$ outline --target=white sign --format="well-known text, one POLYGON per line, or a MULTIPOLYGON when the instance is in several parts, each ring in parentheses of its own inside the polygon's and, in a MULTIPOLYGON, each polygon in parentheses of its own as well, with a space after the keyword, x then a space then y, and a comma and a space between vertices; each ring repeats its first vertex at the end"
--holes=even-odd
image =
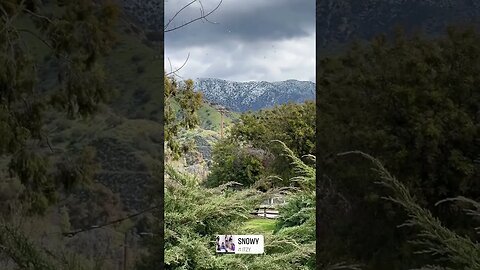
POLYGON ((264 239, 263 235, 217 235, 216 248, 217 253, 240 254, 264 254, 264 239))

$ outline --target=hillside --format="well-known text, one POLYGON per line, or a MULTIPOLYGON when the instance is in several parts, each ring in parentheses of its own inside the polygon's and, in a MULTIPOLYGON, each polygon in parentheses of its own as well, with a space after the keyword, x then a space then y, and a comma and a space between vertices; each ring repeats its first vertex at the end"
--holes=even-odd
MULTIPOLYGON (((139 220, 134 219, 100 230, 82 233, 70 238, 65 237, 60 233, 105 223, 144 209, 148 206, 148 188, 152 183, 154 172, 163 161, 162 153, 164 145, 162 140, 163 70, 162 45, 152 45, 136 27, 126 20, 120 20, 117 25, 115 46, 103 60, 105 64, 105 75, 114 90, 108 103, 101 105, 98 112, 93 116, 82 119, 69 119, 65 114, 50 110, 45 114, 45 124, 43 129, 48 139, 49 145, 42 142, 35 150, 47 153, 51 160, 52 168, 64 160, 68 167, 76 165, 72 162, 85 148, 94 150, 94 162, 99 167, 91 183, 72 187, 70 192, 60 192, 58 202, 48 209, 45 216, 28 219, 21 224, 28 237, 33 240, 44 243, 53 251, 64 252, 74 252, 77 258, 88 265, 102 261, 104 265, 97 269, 117 269, 118 265, 123 259, 123 242, 125 233, 137 227, 139 220)), ((55 87, 57 81, 56 72, 60 68, 46 46, 33 36, 26 32, 21 34, 38 64, 38 71, 37 75, 40 89, 46 93, 55 87)), ((0 162, 3 166, 0 172, 1 178, 6 177, 10 181, 1 184, 0 189, 7 194, 16 191, 20 185, 19 180, 9 178, 7 163, 8 157, 2 156, 0 162)), ((129 254, 129 260, 133 262, 138 248, 139 235, 133 233, 129 238, 132 249, 129 254)), ((18 26, 32 31, 36 29, 26 20, 18 20, 18 26)), ((14 195, 1 203, 14 205, 17 198, 14 195)), ((1 264, 0 269, 10 269, 1 264)))
POLYGON ((163 17, 163 9, 164 1, 156 0, 117 0, 123 7, 126 13, 138 21, 142 25, 144 29, 151 31, 163 31, 162 27, 163 23, 162 19, 163 17))
MULTIPOLYGON (((218 109, 218 106, 212 104, 207 100, 204 99, 204 103, 198 113, 200 120, 200 125, 202 129, 220 132, 221 128, 221 114, 218 109)), ((226 111, 223 116, 224 124, 224 128, 231 126, 233 123, 239 119, 240 114, 236 112, 232 111, 226 111)))

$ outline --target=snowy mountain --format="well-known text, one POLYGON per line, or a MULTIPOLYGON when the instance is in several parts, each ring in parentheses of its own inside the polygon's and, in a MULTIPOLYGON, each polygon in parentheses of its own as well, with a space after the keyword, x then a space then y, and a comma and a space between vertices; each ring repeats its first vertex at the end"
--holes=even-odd
POLYGON ((315 99, 315 83, 308 81, 303 81, 291 80, 276 82, 257 81, 245 82, 237 82, 211 78, 200 78, 195 80, 195 90, 203 93, 203 98, 212 103, 221 105, 232 111, 243 112, 251 110, 255 111, 266 108, 273 107, 274 105, 285 104, 290 102, 297 103, 315 99))

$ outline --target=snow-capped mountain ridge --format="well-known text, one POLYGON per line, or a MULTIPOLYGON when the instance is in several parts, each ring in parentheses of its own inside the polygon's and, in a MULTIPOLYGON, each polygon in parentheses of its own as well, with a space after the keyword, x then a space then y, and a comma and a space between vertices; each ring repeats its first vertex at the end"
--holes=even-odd
POLYGON ((276 105, 285 104, 290 102, 297 103, 315 99, 315 83, 308 81, 289 80, 276 82, 259 81, 237 82, 213 78, 199 78, 195 80, 195 90, 202 92, 205 99, 213 103, 219 104, 226 107, 231 110, 241 112, 252 110, 254 111, 275 106, 276 105))

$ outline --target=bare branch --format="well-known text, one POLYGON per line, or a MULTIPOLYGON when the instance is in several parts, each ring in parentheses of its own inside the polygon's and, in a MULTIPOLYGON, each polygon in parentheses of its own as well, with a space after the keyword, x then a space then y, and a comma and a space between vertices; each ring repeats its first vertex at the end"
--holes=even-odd
POLYGON ((52 24, 53 24, 53 21, 49 18, 40 14, 33 12, 26 8, 23 9, 23 10, 33 16, 47 21, 52 24))
POLYGON ((170 71, 173 71, 173 69, 171 61, 169 57, 167 57, 167 59, 169 63, 170 67, 170 71))
MULTIPOLYGON (((180 25, 181 26, 174 27, 168 30, 166 26, 164 30, 165 33, 173 31, 179 29, 188 25, 199 20, 201 20, 205 19, 219 8, 223 1, 224 0, 220 0, 217 6, 213 9, 210 12, 201 14, 200 16, 187 22, 180 25)), ((185 6, 177 12, 174 17, 176 17, 180 11, 184 10, 186 6, 185 6)), ((199 0, 195 0, 195 1, 190 2, 188 5, 191 5, 192 3, 192 2, 196 2, 199 0)), ((172 22, 170 22, 166 24, 168 25, 172 22)))
POLYGON ((48 47, 53 50, 54 49, 52 45, 50 44, 40 36, 34 32, 28 29, 25 29, 21 28, 17 30, 20 32, 23 32, 28 33, 32 35, 37 38, 37 39, 43 43, 48 47))
MULTIPOLYGON (((190 53, 188 53, 187 57, 183 64, 178 68, 166 74, 167 76, 174 75, 179 76, 176 73, 184 67, 187 63, 189 59, 190 55, 190 53)), ((170 60, 168 57, 168 61, 170 62, 170 60)), ((171 67, 171 62, 170 65, 171 67)))
POLYGON ((167 23, 164 28, 165 31, 168 27, 179 14, 188 7, 194 3, 198 1, 196 0, 194 0, 190 2, 184 6, 174 14, 174 15, 167 23))
POLYGON ((132 218, 143 214, 157 209, 161 206, 157 205, 143 210, 127 216, 122 218, 118 219, 98 225, 94 225, 80 229, 68 232, 66 232, 62 233, 63 236, 68 237, 72 237, 80 233, 102 228, 108 226, 118 223, 119 223, 132 218))
MULTIPOLYGON (((205 14, 205 10, 203 6, 202 1, 198 0, 199 4, 200 4, 201 8, 200 8, 202 16, 205 14)), ((204 16, 203 19, 204 20, 207 22, 214 24, 218 24, 217 22, 213 22, 208 19, 208 18, 204 16)))

